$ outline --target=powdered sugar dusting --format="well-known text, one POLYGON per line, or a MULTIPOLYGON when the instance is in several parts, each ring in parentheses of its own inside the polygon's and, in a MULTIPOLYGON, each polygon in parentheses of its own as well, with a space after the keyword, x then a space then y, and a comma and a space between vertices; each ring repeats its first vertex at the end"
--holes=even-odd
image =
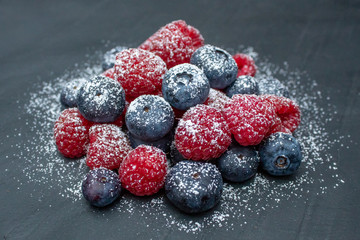
MULTIPOLYGON (((297 174, 290 179, 275 179, 259 173, 252 179, 244 184, 231 184, 225 183, 221 201, 215 209, 198 216, 188 216, 180 213, 169 204, 162 193, 143 201, 126 194, 115 204, 110 208, 122 213, 121 217, 128 217, 130 221, 138 221, 134 217, 140 215, 148 222, 152 229, 159 231, 165 227, 196 234, 208 227, 215 228, 225 228, 229 230, 246 225, 248 216, 262 213, 278 206, 280 202, 289 200, 300 199, 307 203, 309 193, 320 195, 337 188, 345 182, 339 170, 339 165, 327 150, 334 147, 341 148, 340 144, 345 137, 340 136, 333 140, 325 125, 336 117, 336 109, 331 104, 325 109, 319 106, 319 102, 329 102, 328 96, 324 98, 318 88, 316 83, 304 72, 290 68, 286 63, 282 66, 277 66, 260 56, 251 48, 241 48, 240 50, 254 58, 257 65, 257 76, 274 76, 280 79, 290 91, 290 95, 300 106, 302 113, 302 122, 294 134, 299 140, 302 146, 304 160, 297 174), (232 225, 236 220, 237 226, 232 225)), ((16 149, 14 156, 6 156, 6 158, 12 157, 22 162, 23 172, 28 181, 23 182, 18 179, 20 192, 22 187, 30 183, 42 185, 44 189, 55 188, 59 195, 69 200, 67 204, 77 204, 81 207, 86 204, 82 197, 80 188, 82 179, 88 171, 84 159, 73 161, 65 159, 58 153, 54 142, 52 129, 61 109, 59 98, 60 90, 65 83, 76 77, 83 77, 88 78, 101 72, 100 64, 87 64, 83 66, 77 66, 77 71, 69 72, 49 82, 45 82, 37 87, 36 91, 26 95, 27 103, 19 102, 19 108, 22 112, 21 119, 32 132, 34 137, 30 140, 22 141, 20 130, 15 128, 13 137, 19 142, 12 147, 16 149)))

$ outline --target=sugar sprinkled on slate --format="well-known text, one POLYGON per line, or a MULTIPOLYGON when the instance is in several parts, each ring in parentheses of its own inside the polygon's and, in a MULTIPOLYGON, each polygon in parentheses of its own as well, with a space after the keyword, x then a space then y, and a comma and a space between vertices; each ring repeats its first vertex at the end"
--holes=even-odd
MULTIPOLYGON (((130 219, 138 213, 148 222, 148 227, 160 231, 165 227, 170 227, 189 233, 198 233, 207 228, 224 228, 231 230, 248 224, 247 217, 256 214, 278 207, 282 201, 301 198, 305 202, 309 201, 309 195, 320 195, 339 187, 345 182, 340 173, 339 166, 334 157, 327 153, 328 149, 344 147, 345 136, 339 136, 334 140, 326 128, 326 124, 336 119, 336 108, 329 103, 330 98, 324 95, 318 90, 317 83, 309 77, 307 73, 291 69, 286 62, 283 66, 278 66, 261 57, 251 48, 240 47, 240 51, 253 57, 258 67, 257 76, 275 76, 281 80, 286 79, 282 83, 289 88, 291 98, 299 104, 302 111, 302 120, 301 124, 294 134, 300 140, 303 151, 303 161, 298 172, 290 179, 275 179, 258 172, 254 178, 243 184, 231 184, 225 183, 222 198, 219 205, 205 214, 189 220, 189 216, 185 217, 170 206, 163 195, 154 196, 151 200, 141 201, 126 195, 110 208, 121 213, 130 219), (328 103, 326 109, 318 106, 318 102, 328 103), (236 226, 232 223, 237 222, 236 226)), ((55 189, 59 196, 68 199, 68 204, 84 204, 80 190, 81 182, 88 170, 84 158, 74 161, 63 158, 57 151, 53 138, 53 126, 61 111, 61 105, 59 101, 59 95, 62 88, 70 79, 81 77, 88 78, 101 73, 101 66, 97 65, 86 64, 78 67, 76 71, 66 73, 62 76, 38 85, 33 92, 25 94, 26 104, 18 100, 19 110, 23 113, 19 118, 26 128, 30 130, 31 137, 24 138, 22 132, 23 126, 13 130, 13 136, 6 136, 9 141, 13 138, 17 141, 10 145, 14 152, 12 156, 5 152, 7 158, 21 162, 23 178, 15 177, 8 168, 1 173, 14 179, 18 184, 19 191, 28 184, 37 184, 46 189, 55 189)), ((34 193, 40 202, 44 196, 34 193)))

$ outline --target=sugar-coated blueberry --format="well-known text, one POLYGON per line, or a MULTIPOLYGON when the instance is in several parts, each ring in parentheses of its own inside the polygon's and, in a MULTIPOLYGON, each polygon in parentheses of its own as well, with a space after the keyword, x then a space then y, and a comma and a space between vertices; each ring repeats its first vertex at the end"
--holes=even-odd
POLYGON ((103 76, 96 76, 89 81, 82 85, 77 98, 77 105, 80 112, 87 120, 100 123, 111 122, 115 121, 122 113, 125 107, 125 94, 123 89, 119 83, 110 78, 103 76))
POLYGON ((163 80, 162 87, 162 92, 165 100, 169 102, 174 108, 181 110, 186 110, 189 108, 198 104, 204 103, 208 96, 210 89, 209 82, 205 75, 203 71, 194 65, 185 63, 176 66, 168 70, 165 75, 163 80))
POLYGON ((98 207, 103 207, 108 205, 115 201, 120 195, 121 191, 121 184, 118 175, 114 172, 110 170, 103 168, 97 168, 89 171, 82 183, 82 192, 85 199, 92 205, 98 207))
POLYGON ((222 175, 224 179, 234 182, 243 182, 249 179, 254 176, 257 170, 260 160, 257 152, 253 146, 242 146, 238 144, 238 143, 234 141, 227 150, 221 157, 217 159, 217 164, 218 168, 222 175))
POLYGON ((258 80, 259 93, 262 95, 266 95, 265 94, 269 95, 273 95, 280 96, 288 98, 290 97, 289 91, 287 87, 277 79, 271 76, 268 76, 264 77, 260 77, 258 80))
POLYGON ((162 138, 169 133, 173 126, 174 122, 174 113, 169 103, 165 101, 162 97, 154 95, 142 95, 131 102, 126 112, 125 119, 126 125, 130 133, 139 139, 146 141, 153 141, 158 140, 162 138))
POLYGON ((77 106, 76 102, 77 98, 77 96, 81 87, 87 80, 88 79, 82 78, 76 78, 67 83, 66 84, 63 88, 60 95, 60 101, 63 107, 68 108, 75 107, 77 106))
POLYGON ((271 135, 261 143, 259 147, 259 151, 261 166, 265 171, 272 175, 277 176, 281 176, 290 175, 294 173, 299 167, 301 163, 302 157, 301 147, 297 139, 290 134, 278 132, 271 135))
POLYGON ((246 75, 241 75, 243 76, 239 76, 226 90, 226 95, 231 98, 233 95, 238 94, 252 94, 259 95, 259 89, 258 84, 256 79, 250 76, 246 75))
POLYGON ((215 206, 220 200, 223 188, 223 181, 220 173, 214 164, 209 163, 190 161, 181 161, 171 168, 166 178, 165 185, 165 190, 167 198, 179 209, 187 213, 195 213, 207 211, 215 206))
POLYGON ((191 58, 190 63, 195 65, 204 71, 205 74, 209 81, 212 88, 221 89, 225 88, 235 81, 238 72, 238 68, 236 63, 232 56, 226 51, 220 48, 210 45, 206 45, 201 47, 195 51, 191 58))

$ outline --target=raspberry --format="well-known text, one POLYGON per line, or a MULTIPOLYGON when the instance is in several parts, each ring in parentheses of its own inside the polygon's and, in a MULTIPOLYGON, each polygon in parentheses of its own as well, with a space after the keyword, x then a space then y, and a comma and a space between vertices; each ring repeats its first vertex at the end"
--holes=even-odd
POLYGON ((159 149, 155 147, 143 145, 141 145, 136 148, 130 152, 121 165, 119 172, 119 176, 121 180, 123 187, 129 191, 133 194, 139 196, 150 195, 154 194, 160 190, 164 185, 165 179, 167 172, 167 162, 166 155, 159 149))
POLYGON ((226 103, 224 107, 223 113, 232 133, 239 144, 245 146, 252 145, 258 145, 267 134, 273 125, 275 117, 276 117, 274 109, 271 103, 263 100, 260 96, 254 95, 244 95, 238 94, 233 96, 231 100, 226 103))
POLYGON ((273 95, 263 95, 262 98, 266 101, 270 102, 272 104, 276 114, 275 124, 271 129, 268 134, 269 135, 276 132, 280 132, 291 133, 297 128, 300 123, 300 115, 301 115, 299 107, 295 102, 290 99, 285 97, 281 97, 273 95))
POLYGON ((112 79, 116 79, 114 77, 114 68, 110 68, 108 69, 101 74, 104 76, 112 79))
POLYGON ((75 158, 80 157, 86 154, 86 148, 89 141, 88 133, 91 125, 91 122, 88 121, 82 116, 77 108, 71 108, 63 110, 59 117, 55 123, 54 130, 54 134, 55 142, 59 151, 66 157, 71 158, 75 158))
POLYGON ((199 31, 195 28, 191 26, 186 24, 186 22, 182 20, 178 20, 170 23, 165 26, 161 28, 138 47, 141 49, 147 50, 154 53, 162 58, 167 65, 169 69, 174 66, 179 64, 186 63, 190 63, 190 58, 196 49, 202 46, 204 42, 204 40, 199 31))
POLYGON ((191 108, 186 112, 181 120, 180 120, 175 133, 175 144, 178 151, 182 154, 184 158, 194 160, 209 160, 212 158, 216 158, 226 151, 231 142, 231 134, 227 124, 220 111, 215 108, 200 104, 191 108))
POLYGON ((144 50, 138 49, 129 49, 121 52, 116 55, 115 70, 115 79, 121 84, 125 91, 126 96, 135 98, 141 95, 146 94, 155 94, 161 91, 163 76, 167 70, 165 62, 161 58, 150 52, 144 50))
POLYGON ((127 49, 127 47, 121 46, 116 46, 105 53, 103 57, 102 68, 103 71, 105 71, 114 67, 115 60, 116 54, 126 49, 127 49))
POLYGON ((204 104, 222 111, 223 108, 226 102, 230 100, 230 98, 226 96, 226 94, 218 90, 211 88, 207 99, 204 104))
POLYGON ((254 60, 248 55, 240 53, 236 53, 238 54, 233 55, 233 57, 238 67, 238 72, 237 77, 244 75, 249 75, 253 77, 255 76, 256 72, 256 66, 254 60))
POLYGON ((122 132, 120 128, 114 125, 110 124, 102 124, 96 125, 90 128, 89 133, 90 142, 89 147, 87 154, 86 163, 91 169, 102 167, 106 168, 111 170, 119 168, 121 163, 123 160, 131 150, 130 144, 124 132, 122 132))

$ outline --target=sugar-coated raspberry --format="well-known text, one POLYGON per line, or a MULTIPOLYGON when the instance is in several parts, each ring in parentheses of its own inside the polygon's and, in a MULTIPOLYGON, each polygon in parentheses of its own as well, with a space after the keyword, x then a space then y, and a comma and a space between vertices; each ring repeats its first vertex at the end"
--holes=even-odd
POLYGON ((163 76, 167 70, 165 62, 158 56, 151 52, 140 49, 129 49, 121 52, 116 55, 115 70, 115 79, 121 84, 125 91, 126 96, 134 98, 144 94, 155 94, 161 91, 163 76))
POLYGON ((260 96, 254 95, 244 95, 238 94, 233 96, 231 100, 226 103, 224 107, 223 114, 230 128, 231 132, 234 136, 237 142, 241 145, 245 146, 252 145, 258 145, 267 134, 273 125, 275 117, 276 117, 274 109, 271 103, 263 100, 260 96))
POLYGON ((301 117, 300 108, 295 102, 288 98, 272 95, 263 95, 262 97, 265 101, 269 101, 272 104, 276 114, 275 124, 274 125, 269 132, 268 135, 277 132, 292 133, 297 128, 300 123, 301 117))
POLYGON ((118 127, 114 125, 110 124, 98 124, 100 125, 95 125, 90 128, 89 133, 90 142, 89 147, 87 152, 86 165, 92 169, 102 167, 106 168, 111 170, 119 168, 122 161, 132 149, 125 133, 118 127))
POLYGON ((208 160, 219 157, 223 153, 226 151, 231 142, 231 134, 228 126, 220 111, 215 108, 200 104, 191 108, 184 114, 182 119, 180 120, 175 133, 175 144, 177 149, 186 159, 197 160, 208 160))
POLYGON ((103 71, 105 71, 114 67, 115 60, 116 56, 116 54, 126 49, 127 49, 127 47, 121 46, 116 46, 105 53, 103 57, 102 67, 103 71))
POLYGON ((256 73, 256 66, 254 61, 251 56, 244 54, 240 53, 236 53, 238 54, 233 55, 233 57, 238 67, 238 72, 237 77, 244 75, 249 75, 254 77, 256 73))
POLYGON ((102 73, 103 76, 113 79, 115 79, 114 74, 114 68, 110 68, 108 69, 102 73))
POLYGON ((166 62, 168 69, 176 65, 184 63, 189 63, 191 55, 195 52, 195 50, 203 45, 204 41, 203 37, 197 29, 189 25, 187 25, 185 21, 181 20, 177 20, 170 23, 166 25, 161 28, 143 43, 138 47, 141 49, 147 50, 154 53, 162 58, 166 62))
POLYGON ((70 108, 63 110, 59 117, 55 123, 54 130, 54 134, 55 142, 59 151, 66 157, 71 158, 75 158, 83 156, 86 154, 86 147, 89 142, 89 138, 88 134, 91 123, 82 116, 77 108, 70 108))
POLYGON ((150 195, 154 194, 160 190, 164 185, 165 179, 167 172, 167 161, 166 156, 164 152, 157 148, 152 146, 140 145, 129 153, 128 155, 122 163, 119 172, 119 176, 121 180, 123 187, 129 191, 133 194, 139 196, 150 195))
POLYGON ((210 88, 210 91, 207 99, 204 104, 222 111, 223 108, 226 102, 230 100, 230 98, 226 96, 226 94, 216 89, 210 88))

